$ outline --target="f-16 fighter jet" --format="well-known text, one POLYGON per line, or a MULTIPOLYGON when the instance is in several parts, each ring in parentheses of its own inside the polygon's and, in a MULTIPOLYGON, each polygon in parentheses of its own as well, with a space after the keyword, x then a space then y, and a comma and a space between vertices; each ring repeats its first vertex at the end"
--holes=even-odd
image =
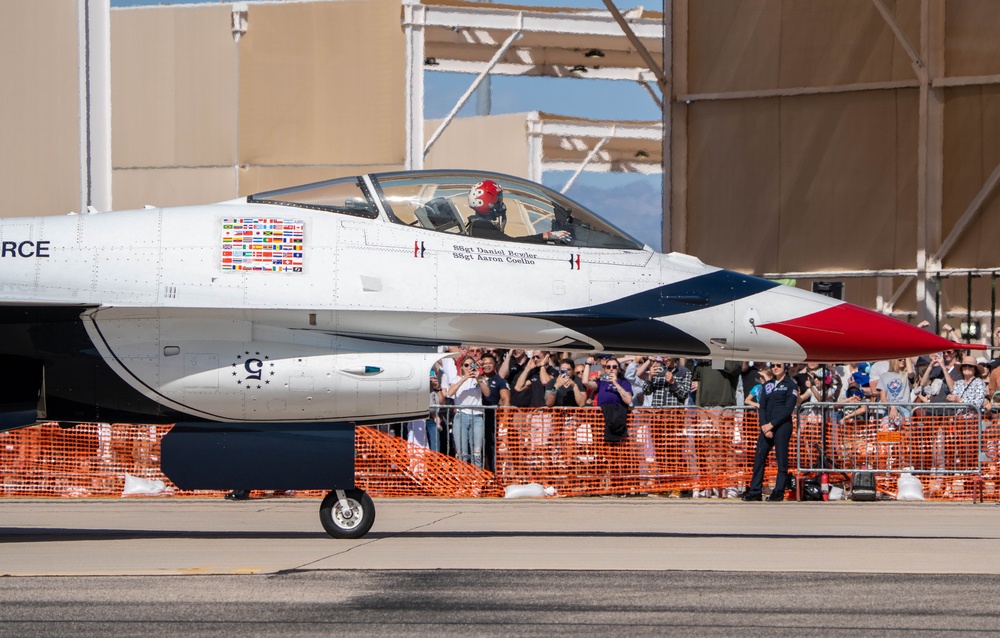
POLYGON ((404 421, 428 414, 427 370, 440 358, 439 345, 477 343, 503 347, 669 354, 696 358, 831 362, 896 358, 951 348, 954 344, 903 322, 834 299, 712 266, 682 253, 659 254, 579 204, 538 184, 505 175, 455 170, 369 174, 261 193, 217 204, 49 217, 0 219, 0 363, 9 374, 0 391, 0 430, 48 421, 177 423, 163 441, 163 472, 184 489, 331 489, 320 510, 325 529, 336 537, 360 537, 375 519, 371 499, 354 485, 354 425, 404 421))

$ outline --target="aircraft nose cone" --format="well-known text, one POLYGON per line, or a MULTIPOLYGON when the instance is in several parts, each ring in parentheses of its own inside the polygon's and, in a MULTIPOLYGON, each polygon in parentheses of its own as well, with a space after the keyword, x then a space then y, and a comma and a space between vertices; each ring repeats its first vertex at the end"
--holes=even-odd
POLYGON ((904 322, 851 304, 843 303, 811 314, 780 322, 765 324, 760 327, 782 334, 798 343, 807 354, 807 361, 826 362, 838 362, 880 360, 921 355, 952 348, 967 349, 983 349, 984 346, 954 343, 935 334, 904 322))

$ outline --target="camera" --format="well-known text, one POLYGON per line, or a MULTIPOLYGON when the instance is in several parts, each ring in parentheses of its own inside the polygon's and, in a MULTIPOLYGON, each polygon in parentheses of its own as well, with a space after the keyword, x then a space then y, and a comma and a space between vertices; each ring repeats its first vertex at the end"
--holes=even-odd
POLYGON ((609 381, 611 378, 612 377, 608 374, 604 373, 600 375, 600 379, 605 381, 609 381))

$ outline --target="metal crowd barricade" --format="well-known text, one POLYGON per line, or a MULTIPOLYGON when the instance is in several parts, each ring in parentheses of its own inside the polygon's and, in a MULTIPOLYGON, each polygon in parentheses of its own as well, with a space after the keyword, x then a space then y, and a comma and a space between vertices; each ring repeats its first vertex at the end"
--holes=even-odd
POLYGON ((807 403, 799 405, 796 412, 796 467, 799 478, 809 474, 831 473, 847 475, 867 471, 882 475, 882 483, 888 485, 888 476, 905 472, 937 479, 928 484, 933 496, 944 495, 955 485, 962 493, 977 489, 984 462, 989 460, 983 449, 984 422, 982 412, 975 406, 963 403, 923 403, 889 404, 863 401, 852 403, 807 403), (966 486, 963 477, 973 479, 966 486), (947 487, 942 479, 950 479, 947 487))

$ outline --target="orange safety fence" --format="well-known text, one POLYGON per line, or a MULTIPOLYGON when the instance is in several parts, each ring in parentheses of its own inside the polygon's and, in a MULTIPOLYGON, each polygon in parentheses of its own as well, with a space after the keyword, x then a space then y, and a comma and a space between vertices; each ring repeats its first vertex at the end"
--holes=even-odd
POLYGON ((792 450, 798 469, 807 474, 825 470, 834 474, 858 471, 876 472, 879 490, 893 496, 899 473, 909 472, 922 480, 925 498, 979 498, 981 488, 985 499, 995 500, 999 497, 995 484, 997 457, 997 426, 973 409, 962 406, 907 404, 896 406, 855 403, 800 407, 792 450))
MULTIPOLYGON (((160 470, 160 441, 172 427, 125 424, 82 424, 66 429, 52 423, 0 433, 0 497, 118 497, 124 493, 126 474, 141 479, 164 482, 166 494, 173 496, 222 496, 222 491, 197 490, 187 491, 176 488, 160 470)), ((463 463, 452 457, 414 446, 373 428, 359 427, 356 431, 355 485, 377 496, 467 497, 496 494, 492 473, 463 463)), ((323 496, 322 491, 299 491, 297 496, 323 496)))
POLYGON ((391 497, 464 497, 493 496, 499 493, 494 483, 494 475, 490 472, 461 461, 451 456, 409 443, 404 439, 384 433, 374 428, 358 427, 356 433, 355 481, 357 486, 374 496, 391 497))
MULTIPOLYGON (((713 409, 633 409, 629 417, 628 437, 623 441, 608 444, 604 440, 604 420, 601 410, 590 408, 571 409, 521 409, 501 410, 498 415, 496 458, 497 483, 501 485, 536 482, 553 487, 562 495, 628 494, 691 490, 716 490, 721 494, 735 495, 749 485, 757 436, 757 414, 753 411, 713 409)), ((773 462, 764 479, 774 480, 773 462)))
POLYGON ((164 481, 171 488, 170 493, 178 495, 210 495, 222 492, 182 492, 173 487, 160 471, 160 441, 172 426, 155 426, 124 424, 82 424, 66 429, 53 423, 0 433, 0 495, 7 497, 46 497, 50 496, 95 497, 116 497, 122 495, 126 474, 143 479, 164 481))
MULTIPOLYGON (((555 489, 560 496, 696 491, 711 490, 713 495, 736 496, 749 484, 757 435, 756 411, 685 408, 631 410, 628 439, 617 443, 605 443, 603 415, 597 408, 511 409, 497 410, 494 473, 369 427, 356 428, 356 485, 379 497, 469 497, 502 495, 505 486, 535 482, 555 489)), ((790 445, 790 473, 800 466, 807 474, 819 467, 817 444, 826 440, 827 471, 869 469, 877 473, 881 491, 893 494, 900 469, 913 466, 927 497, 1000 500, 1000 424, 988 420, 971 422, 967 417, 918 414, 900 425, 864 421, 833 423, 814 416, 802 415, 790 445)), ((85 424, 66 429, 50 424, 0 433, 0 497, 96 496, 115 497, 122 495, 126 475, 165 482, 169 494, 176 496, 222 496, 222 491, 178 491, 159 470, 160 441, 171 426, 85 424)), ((765 475, 765 487, 774 482, 773 453, 765 475)), ((297 496, 320 496, 314 492, 297 492, 297 496)))

